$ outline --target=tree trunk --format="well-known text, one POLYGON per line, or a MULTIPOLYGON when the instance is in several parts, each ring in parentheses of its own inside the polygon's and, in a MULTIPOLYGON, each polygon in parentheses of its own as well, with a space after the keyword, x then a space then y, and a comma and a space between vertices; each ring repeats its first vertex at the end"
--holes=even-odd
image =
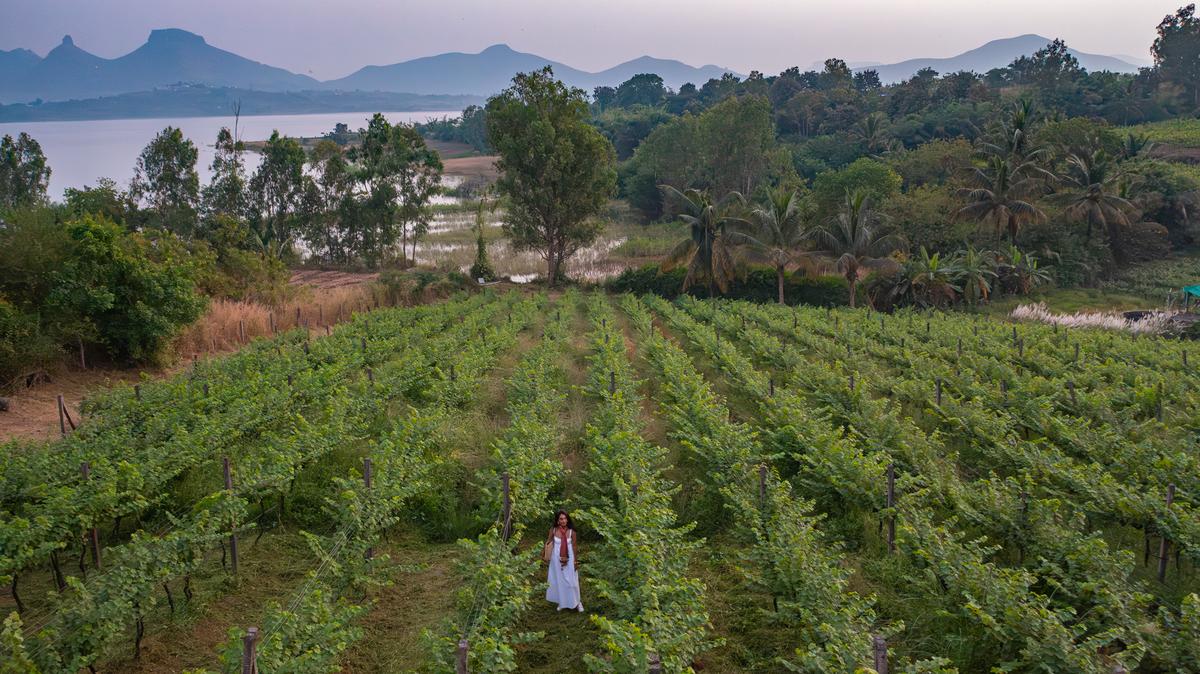
POLYGON ((777 269, 778 304, 785 305, 784 286, 784 270, 782 266, 777 269))
POLYGON ((849 287, 849 304, 850 308, 855 308, 856 304, 856 288, 858 279, 857 278, 857 270, 855 270, 853 274, 847 274, 847 278, 849 287))

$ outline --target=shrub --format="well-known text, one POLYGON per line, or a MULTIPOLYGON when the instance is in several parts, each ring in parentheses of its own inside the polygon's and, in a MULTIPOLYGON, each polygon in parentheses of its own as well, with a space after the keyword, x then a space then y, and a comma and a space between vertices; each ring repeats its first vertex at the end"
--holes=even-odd
MULTIPOLYGON (((614 292, 631 292, 637 294, 653 294, 672 299, 682 294, 681 287, 686 273, 685 269, 676 269, 669 272, 661 272, 658 265, 650 264, 637 268, 630 268, 608 282, 607 287, 614 292)), ((785 276, 785 298, 789 304, 803 304, 821 306, 838 306, 847 304, 848 292, 846 280, 839 276, 809 277, 796 273, 785 276)), ((726 297, 761 302, 774 302, 777 297, 776 277, 774 270, 764 267, 754 267, 743 278, 734 280, 726 297)), ((705 297, 708 291, 701 285, 689 288, 688 294, 699 297, 705 297)))
POLYGON ((5 300, 0 299, 0 391, 10 388, 15 378, 36 370, 49 368, 62 356, 62 352, 52 338, 41 330, 36 316, 24 313, 5 300))
POLYGON ((206 301, 196 290, 193 278, 194 269, 186 253, 170 234, 159 241, 152 241, 140 234, 128 234, 119 226, 103 218, 86 217, 65 226, 72 245, 69 256, 56 274, 56 282, 46 301, 47 310, 61 315, 86 327, 114 358, 124 361, 141 361, 153 358, 179 329, 197 319, 203 311, 206 301))

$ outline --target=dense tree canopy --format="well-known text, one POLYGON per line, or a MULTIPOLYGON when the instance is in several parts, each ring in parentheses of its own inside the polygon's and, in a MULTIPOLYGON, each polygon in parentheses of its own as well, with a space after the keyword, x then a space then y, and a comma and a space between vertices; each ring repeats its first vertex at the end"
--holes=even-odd
POLYGON ((9 135, 5 135, 0 141, 0 208, 12 208, 38 204, 45 200, 51 170, 38 142, 22 131, 15 140, 9 135))
POLYGON ((588 122, 589 112, 584 93, 555 79, 549 66, 541 71, 516 75, 510 88, 489 100, 487 108, 488 139, 499 155, 498 166, 501 172, 496 188, 509 201, 503 229, 516 249, 536 250, 547 263, 547 280, 555 284, 563 275, 563 264, 581 248, 594 241, 601 227, 597 217, 611 196, 616 184, 615 153, 611 143, 588 122))

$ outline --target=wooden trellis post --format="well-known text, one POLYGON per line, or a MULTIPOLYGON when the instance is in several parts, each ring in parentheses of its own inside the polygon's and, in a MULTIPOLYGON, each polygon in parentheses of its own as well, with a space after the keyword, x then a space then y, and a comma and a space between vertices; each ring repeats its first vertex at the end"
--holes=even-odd
POLYGON ((243 645, 242 654, 241 670, 242 674, 258 674, 257 661, 257 653, 258 627, 249 627, 242 640, 243 645))
MULTIPOLYGON (((98 532, 98 528, 93 526, 88 533, 88 541, 91 549, 94 567, 97 571, 101 570, 101 553, 98 532)), ((81 463, 81 473, 84 480, 86 481, 90 480, 90 463, 85 461, 81 463)))
POLYGON ((874 668, 878 674, 888 674, 888 649, 886 640, 883 636, 877 635, 873 637, 873 654, 874 668))
MULTIPOLYGON (((372 460, 368 457, 363 458, 363 473, 364 487, 367 492, 370 492, 372 488, 372 460)), ((373 558, 373 547, 368 547, 365 553, 365 555, 368 560, 373 558)))
POLYGON ((506 471, 501 475, 502 485, 502 528, 501 532, 503 540, 507 541, 511 534, 511 511, 512 507, 510 487, 510 474, 506 471))
MULTIPOLYGON (((231 527, 229 539, 230 551, 231 569, 232 573, 236 576, 238 572, 238 543, 236 531, 236 523, 231 523, 231 527)), ((232 494, 233 490, 233 484, 230 460, 228 457, 223 457, 222 464, 225 489, 228 493, 232 494)))
POLYGON ((455 674, 469 674, 468 665, 469 641, 465 638, 459 640, 456 652, 456 665, 455 674))
POLYGON ((760 464, 759 469, 759 501, 760 511, 765 510, 766 492, 766 488, 768 468, 766 464, 760 464))
MULTIPOLYGON (((1165 581, 1169 552, 1169 541, 1164 531, 1160 542, 1158 566, 1158 579, 1161 583, 1165 581)), ((1172 483, 1167 486, 1166 501, 1168 511, 1173 503, 1175 491, 1175 485, 1172 483)))
MULTIPOLYGON (((886 506, 889 510, 895 507, 895 473, 894 464, 888 464, 887 470, 886 506)), ((887 536, 888 550, 890 554, 895 552, 895 514, 890 512, 888 517, 887 536)))

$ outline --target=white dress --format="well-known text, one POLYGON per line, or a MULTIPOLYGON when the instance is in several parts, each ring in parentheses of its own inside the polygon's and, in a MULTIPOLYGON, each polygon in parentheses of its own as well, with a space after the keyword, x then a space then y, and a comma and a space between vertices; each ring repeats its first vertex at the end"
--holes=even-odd
POLYGON ((548 588, 546 592, 547 601, 557 604, 558 610, 573 609, 583 612, 578 575, 575 564, 574 536, 571 532, 568 536, 568 562, 566 566, 562 565, 559 558, 562 542, 556 532, 553 541, 553 552, 548 567, 548 588))

